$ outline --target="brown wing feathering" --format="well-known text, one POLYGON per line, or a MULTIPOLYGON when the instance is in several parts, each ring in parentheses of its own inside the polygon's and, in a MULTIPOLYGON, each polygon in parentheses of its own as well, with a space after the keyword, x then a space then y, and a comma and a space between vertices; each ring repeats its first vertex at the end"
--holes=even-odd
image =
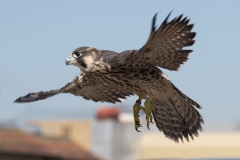
POLYGON ((120 102, 122 101, 118 98, 125 99, 126 99, 126 95, 127 96, 133 95, 133 93, 123 90, 117 90, 117 89, 100 86, 81 86, 81 82, 77 76, 73 81, 67 84, 63 87, 59 89, 49 91, 45 92, 42 91, 34 93, 30 93, 25 96, 21 96, 13 102, 25 103, 23 102, 31 102, 46 99, 50 97, 54 96, 60 93, 70 93, 77 96, 81 96, 86 99, 95 101, 96 102, 100 101, 102 102, 106 102, 113 103, 120 102))
POLYGON ((157 30, 156 29, 155 23, 157 13, 153 18, 152 27, 150 35, 148 40, 142 48, 137 51, 133 50, 129 51, 125 51, 121 53, 114 58, 113 57, 113 62, 117 62, 117 60, 120 62, 128 62, 130 61, 138 63, 147 63, 152 65, 157 66, 171 70, 178 70, 183 63, 188 60, 188 54, 193 50, 183 50, 184 47, 191 46, 194 44, 195 40, 193 40, 196 34, 195 32, 191 32, 192 28, 193 28, 193 24, 188 24, 190 20, 186 17, 182 19, 183 15, 180 16, 173 19, 172 21, 168 22, 168 19, 171 13, 170 13, 157 30))

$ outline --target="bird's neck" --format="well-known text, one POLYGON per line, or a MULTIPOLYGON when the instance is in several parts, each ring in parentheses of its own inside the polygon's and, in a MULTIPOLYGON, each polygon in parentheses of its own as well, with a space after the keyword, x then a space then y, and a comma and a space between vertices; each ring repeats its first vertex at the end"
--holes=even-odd
POLYGON ((111 67, 106 63, 104 62, 102 58, 100 59, 96 61, 95 61, 88 66, 87 67, 85 70, 87 72, 100 72, 105 73, 109 72, 111 67))

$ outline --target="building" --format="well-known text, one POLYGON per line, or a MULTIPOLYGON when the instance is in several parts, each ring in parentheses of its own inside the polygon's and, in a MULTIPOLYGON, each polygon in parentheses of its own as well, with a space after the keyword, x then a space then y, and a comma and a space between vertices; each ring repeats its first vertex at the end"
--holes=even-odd
POLYGON ((0 130, 0 159, 3 160, 101 160, 95 156, 88 151, 70 141, 66 140, 59 140, 47 139, 33 135, 22 132, 18 130, 0 130))
POLYGON ((59 120, 55 119, 56 120, 33 120, 28 123, 32 126, 37 126, 40 130, 40 134, 44 137, 56 139, 62 138, 60 139, 68 139, 80 146, 81 146, 88 150, 90 149, 90 143, 92 126, 93 120, 81 120, 69 119, 65 120, 63 119, 59 120))
POLYGON ((239 122, 222 122, 218 121, 214 122, 208 121, 203 126, 204 132, 200 133, 198 138, 193 141, 181 143, 176 143, 166 138, 163 133, 158 131, 154 123, 150 125, 150 130, 147 129, 146 125, 146 121, 142 115, 141 123, 144 125, 140 129, 140 133, 135 131, 132 112, 123 112, 111 107, 102 107, 96 113, 96 119, 84 120, 79 119, 73 120, 36 120, 31 122, 31 124, 39 127, 41 135, 48 138, 68 139, 83 147, 87 150, 89 150, 95 155, 105 160, 110 160, 155 159, 183 159, 232 158, 240 158, 240 127, 239 122))
POLYGON ((240 159, 240 132, 201 132, 199 137, 194 139, 189 142, 185 141, 183 144, 182 142, 176 143, 168 139, 161 133, 146 133, 142 134, 138 141, 133 145, 133 159, 174 159, 231 159, 235 158, 240 159))
MULTIPOLYGON (((37 126, 40 130, 40 134, 45 137, 52 138, 63 138, 68 139, 83 147, 99 157, 106 160, 132 160, 132 145, 138 138, 141 133, 135 131, 132 113, 121 113, 118 108, 110 107, 101 107, 96 113, 96 119, 88 120, 39 120, 33 120, 29 123, 33 126, 37 126)), ((147 130, 146 126, 141 128, 142 131, 147 130)), ((142 120, 143 124, 146 121, 142 120)))

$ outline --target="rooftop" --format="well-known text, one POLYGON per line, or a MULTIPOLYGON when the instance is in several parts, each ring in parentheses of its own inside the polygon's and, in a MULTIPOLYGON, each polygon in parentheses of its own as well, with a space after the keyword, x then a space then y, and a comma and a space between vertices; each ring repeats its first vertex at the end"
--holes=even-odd
POLYGON ((83 148, 82 148, 70 141, 66 140, 58 140, 46 139, 19 131, 14 130, 0 130, 0 154, 7 154, 22 155, 43 156, 41 157, 58 158, 64 160, 68 159, 69 160, 84 160, 82 159, 100 160, 88 151, 83 148))

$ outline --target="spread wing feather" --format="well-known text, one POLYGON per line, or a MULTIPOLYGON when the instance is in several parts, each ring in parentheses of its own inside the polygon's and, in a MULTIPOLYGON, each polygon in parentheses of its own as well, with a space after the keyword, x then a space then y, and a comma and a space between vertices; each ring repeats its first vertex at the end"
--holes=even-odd
POLYGON ((168 19, 171 13, 170 13, 157 30, 155 25, 157 13, 153 18, 152 26, 151 31, 149 38, 146 43, 142 48, 137 51, 135 50, 125 51, 115 56, 110 63, 116 63, 116 62, 120 63, 125 62, 146 63, 164 68, 171 70, 178 70, 183 63, 188 60, 188 54, 193 50, 183 50, 183 48, 189 46, 193 45, 195 41, 193 39, 197 33, 191 31, 193 27, 193 24, 188 24, 190 20, 186 18, 188 17, 182 18, 183 14, 169 22, 168 23, 168 19))
POLYGON ((123 90, 117 90, 117 89, 100 86, 82 86, 80 77, 76 77, 73 81, 67 84, 63 87, 59 89, 47 91, 46 92, 42 91, 34 93, 30 93, 25 96, 21 96, 13 102, 25 103, 23 102, 32 102, 49 98, 50 97, 54 96, 60 93, 69 93, 77 96, 81 96, 86 99, 95 101, 96 102, 100 101, 102 102, 106 102, 113 103, 120 102, 122 101, 118 98, 125 99, 127 95, 128 96, 133 95, 131 92, 123 90))

